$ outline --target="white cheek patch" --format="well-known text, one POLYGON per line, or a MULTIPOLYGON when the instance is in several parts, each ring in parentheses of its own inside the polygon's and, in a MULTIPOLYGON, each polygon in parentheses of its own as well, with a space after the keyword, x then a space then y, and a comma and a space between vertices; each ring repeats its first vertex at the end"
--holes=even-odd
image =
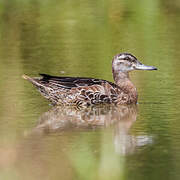
POLYGON ((118 60, 118 63, 124 63, 124 60, 118 60))
POLYGON ((116 62, 118 61, 114 62, 113 66, 114 70, 118 70, 119 66, 118 67, 118 62, 116 62))

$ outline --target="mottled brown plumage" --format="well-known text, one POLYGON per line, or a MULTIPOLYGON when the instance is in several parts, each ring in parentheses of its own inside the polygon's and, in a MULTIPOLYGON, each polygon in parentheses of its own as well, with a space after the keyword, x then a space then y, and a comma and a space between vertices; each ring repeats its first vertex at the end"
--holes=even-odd
POLYGON ((129 78, 128 72, 136 69, 143 70, 156 70, 156 68, 151 66, 146 66, 140 63, 133 55, 126 53, 121 53, 113 58, 112 65, 112 70, 115 83, 100 79, 89 78, 79 77, 62 77, 52 76, 45 74, 39 74, 43 77, 33 78, 23 74, 23 78, 28 80, 34 85, 35 85, 41 94, 42 95, 56 105, 66 105, 81 106, 85 106, 103 104, 130 104, 137 103, 137 92, 135 87, 129 78))

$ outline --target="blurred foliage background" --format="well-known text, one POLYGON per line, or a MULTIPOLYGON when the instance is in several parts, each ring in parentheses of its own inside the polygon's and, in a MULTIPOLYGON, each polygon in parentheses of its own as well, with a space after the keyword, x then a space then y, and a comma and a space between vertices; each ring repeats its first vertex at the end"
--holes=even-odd
POLYGON ((114 179, 179 179, 180 157, 179 129, 180 125, 179 119, 180 99, 179 91, 180 87, 179 72, 180 62, 180 1, 160 0, 135 1, 129 0, 99 0, 95 1, 85 0, 2 0, 0 4, 0 95, 1 102, 0 115, 0 179, 60 179, 114 179), (132 135, 146 135, 155 137, 155 143, 150 146, 144 148, 132 155, 124 156, 115 153, 112 141, 113 128, 93 131, 73 132, 60 133, 42 136, 32 135, 26 135, 36 124, 39 116, 50 108, 49 103, 40 96, 31 85, 21 78, 22 73, 32 76, 36 76, 40 73, 68 76, 83 76, 100 78, 112 81, 111 64, 111 58, 121 52, 129 52, 135 55, 142 63, 158 67, 159 71, 155 72, 131 72, 131 78, 139 91, 139 115, 131 131, 132 135))

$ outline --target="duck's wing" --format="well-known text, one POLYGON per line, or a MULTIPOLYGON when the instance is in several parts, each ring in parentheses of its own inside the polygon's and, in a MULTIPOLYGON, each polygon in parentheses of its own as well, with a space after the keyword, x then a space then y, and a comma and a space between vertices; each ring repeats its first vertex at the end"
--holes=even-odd
POLYGON ((117 85, 111 82, 105 80, 99 79, 90 78, 78 77, 63 77, 53 76, 45 74, 39 74, 43 77, 32 78, 26 75, 23 75, 23 78, 26 79, 36 86, 37 88, 44 97, 48 99, 55 104, 78 105, 78 106, 83 104, 87 105, 94 104, 117 102, 117 97, 120 89, 117 85))
POLYGON ((53 76, 45 74, 39 74, 43 77, 40 79, 39 78, 39 83, 44 84, 46 86, 53 88, 60 88, 69 89, 81 87, 86 87, 94 85, 102 85, 102 83, 109 83, 113 88, 118 87, 117 85, 111 82, 105 80, 99 79, 90 78, 80 77, 63 77, 53 76))

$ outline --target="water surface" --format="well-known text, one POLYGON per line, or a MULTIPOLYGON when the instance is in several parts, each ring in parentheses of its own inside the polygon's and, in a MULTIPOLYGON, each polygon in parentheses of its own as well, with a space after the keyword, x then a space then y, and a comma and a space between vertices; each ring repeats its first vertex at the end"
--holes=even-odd
POLYGON ((180 60, 180 33, 180 5, 179 1, 161 0, 141 1, 137 2, 124 0, 99 0, 95 2, 86 0, 82 1, 29 0, 25 1, 19 0, 3 0, 1 5, 0 12, 0 93, 1 104, 0 113, 0 179, 14 180, 35 179, 61 179, 65 180, 82 179, 114 180, 118 179, 133 180, 155 179, 176 180, 180 179, 180 123, 179 119, 180 99, 179 91, 180 87, 180 60), (83 110, 68 108, 53 108, 35 89, 32 85, 21 78, 22 74, 36 76, 40 73, 67 76, 84 76, 105 79, 113 82, 111 71, 111 61, 113 56, 121 52, 129 52, 135 55, 142 63, 159 67, 157 72, 132 72, 130 76, 138 90, 139 96, 138 106, 104 107, 90 108, 83 110))

